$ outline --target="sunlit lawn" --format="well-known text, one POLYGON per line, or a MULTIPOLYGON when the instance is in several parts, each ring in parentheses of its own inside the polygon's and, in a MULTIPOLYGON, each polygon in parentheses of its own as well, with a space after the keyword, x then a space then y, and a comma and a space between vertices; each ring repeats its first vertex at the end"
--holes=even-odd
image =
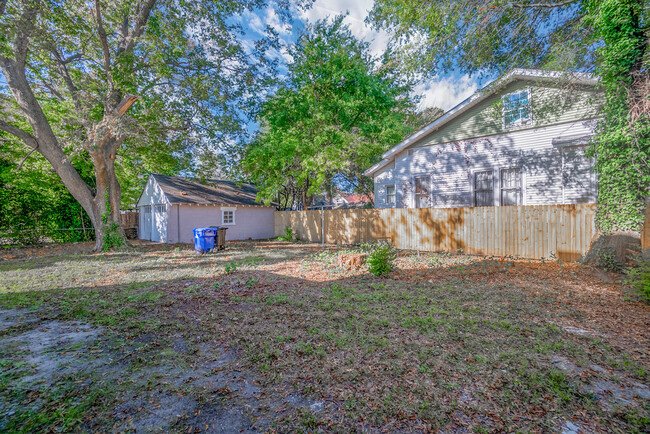
POLYGON ((0 329, 0 415, 0 430, 50 430, 159 429, 164 431, 215 430, 307 431, 442 430, 446 432, 547 431, 578 427, 586 431, 643 431, 650 428, 649 345, 650 308, 626 297, 612 275, 576 265, 404 252, 397 261, 397 269, 386 277, 373 277, 363 268, 349 271, 336 266, 339 248, 302 244, 251 242, 230 245, 228 251, 198 256, 189 247, 141 246, 125 252, 93 255, 57 253, 35 257, 16 252, 0 262, 0 306, 5 310, 6 326, 0 329), (40 329, 77 330, 74 345, 37 349, 25 346, 40 329), (39 369, 32 353, 42 350, 59 368, 50 379, 33 380, 39 369), (167 398, 181 396, 170 414, 163 412, 167 398))

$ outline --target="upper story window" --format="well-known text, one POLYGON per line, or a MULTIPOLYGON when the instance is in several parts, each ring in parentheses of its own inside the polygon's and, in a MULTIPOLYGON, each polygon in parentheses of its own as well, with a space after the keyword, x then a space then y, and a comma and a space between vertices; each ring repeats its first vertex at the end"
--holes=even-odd
POLYGON ((529 124, 532 120, 531 95, 530 90, 523 90, 508 94, 503 97, 503 124, 506 128, 515 126, 529 124))
POLYGON ((395 190, 395 186, 393 185, 389 185, 387 186, 386 187, 386 203, 389 205, 395 205, 396 201, 395 190))

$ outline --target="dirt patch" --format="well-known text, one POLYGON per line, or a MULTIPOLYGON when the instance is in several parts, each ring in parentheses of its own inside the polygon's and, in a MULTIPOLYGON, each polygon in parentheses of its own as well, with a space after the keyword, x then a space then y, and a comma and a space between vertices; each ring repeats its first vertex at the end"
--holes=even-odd
MULTIPOLYGON (((155 335, 139 340, 132 347, 120 348, 115 345, 102 329, 82 322, 42 320, 32 311, 22 309, 0 310, 0 318, 5 319, 17 331, 0 340, 0 357, 5 368, 4 377, 11 380, 10 388, 0 391, 0 413, 13 417, 25 412, 35 413, 47 411, 47 402, 39 397, 39 389, 57 389, 62 378, 73 378, 85 386, 93 384, 116 384, 114 409, 107 409, 114 430, 142 432, 163 431, 251 432, 263 430, 269 426, 271 414, 277 417, 293 409, 318 404, 301 397, 289 388, 282 390, 263 390, 252 372, 241 370, 239 358, 234 351, 225 349, 218 343, 204 344, 193 352, 193 364, 182 364, 174 354, 182 355, 191 352, 192 346, 185 337, 178 336, 171 338, 171 346, 155 366, 135 366, 141 358, 139 348, 157 347, 155 335)), ((84 426, 90 430, 96 430, 105 425, 106 421, 87 421, 84 426)), ((0 423, 0 430, 10 429, 6 421, 0 423)))

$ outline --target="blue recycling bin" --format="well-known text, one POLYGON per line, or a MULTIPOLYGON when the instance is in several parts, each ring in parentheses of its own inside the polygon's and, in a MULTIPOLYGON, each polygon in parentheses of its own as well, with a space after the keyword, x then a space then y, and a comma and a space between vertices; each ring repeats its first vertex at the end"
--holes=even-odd
POLYGON ((215 238, 217 229, 211 228, 197 228, 193 229, 194 235, 195 249, 199 254, 203 254, 208 252, 214 249, 215 238))

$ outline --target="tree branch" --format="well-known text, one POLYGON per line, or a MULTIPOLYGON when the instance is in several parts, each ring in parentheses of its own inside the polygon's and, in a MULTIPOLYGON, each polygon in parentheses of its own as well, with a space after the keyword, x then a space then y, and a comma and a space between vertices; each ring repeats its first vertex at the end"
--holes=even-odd
POLYGON ((60 62, 64 65, 65 65, 74 61, 82 58, 82 53, 78 53, 76 54, 71 56, 65 59, 61 59, 60 62))
POLYGON ((107 76, 108 81, 112 84, 111 66, 110 59, 110 53, 107 40, 107 35, 103 26, 100 5, 99 0, 95 0, 95 12, 97 23, 97 27, 98 33, 102 48, 103 53, 104 65, 104 69, 107 76))
POLYGON ((29 37, 34 27, 35 17, 37 10, 37 6, 40 5, 40 1, 29 2, 22 14, 17 27, 18 27, 14 41, 14 55, 16 64, 21 68, 24 68, 29 45, 29 37))
MULTIPOLYGON (((77 55, 68 58, 64 60, 59 54, 53 46, 50 50, 59 64, 59 69, 67 88, 71 95, 75 108, 81 113, 82 109, 82 105, 78 93, 78 89, 74 84, 69 74, 67 69, 66 64, 72 61, 71 59, 77 55)), ((78 55, 80 57, 82 55, 78 55)))
POLYGON ((24 164, 27 160, 37 149, 35 148, 33 148, 23 159, 15 170, 15 172, 19 172, 24 164))
POLYGON ((140 97, 135 95, 127 94, 118 105, 116 109, 117 114, 121 116, 122 115, 128 111, 129 109, 140 97))
POLYGON ((550 9, 565 6, 570 4, 575 3, 580 0, 567 0, 557 3, 509 3, 509 7, 520 8, 545 8, 550 9))
POLYGON ((136 10, 140 11, 136 15, 133 29, 128 34, 125 40, 124 48, 120 51, 124 52, 128 52, 132 51, 135 45, 136 41, 143 33, 150 14, 157 0, 147 0, 144 2, 139 4, 136 10))
POLYGON ((26 132, 21 129, 10 124, 0 119, 0 131, 4 131, 20 139, 28 146, 36 150, 39 146, 37 139, 31 134, 26 132))

